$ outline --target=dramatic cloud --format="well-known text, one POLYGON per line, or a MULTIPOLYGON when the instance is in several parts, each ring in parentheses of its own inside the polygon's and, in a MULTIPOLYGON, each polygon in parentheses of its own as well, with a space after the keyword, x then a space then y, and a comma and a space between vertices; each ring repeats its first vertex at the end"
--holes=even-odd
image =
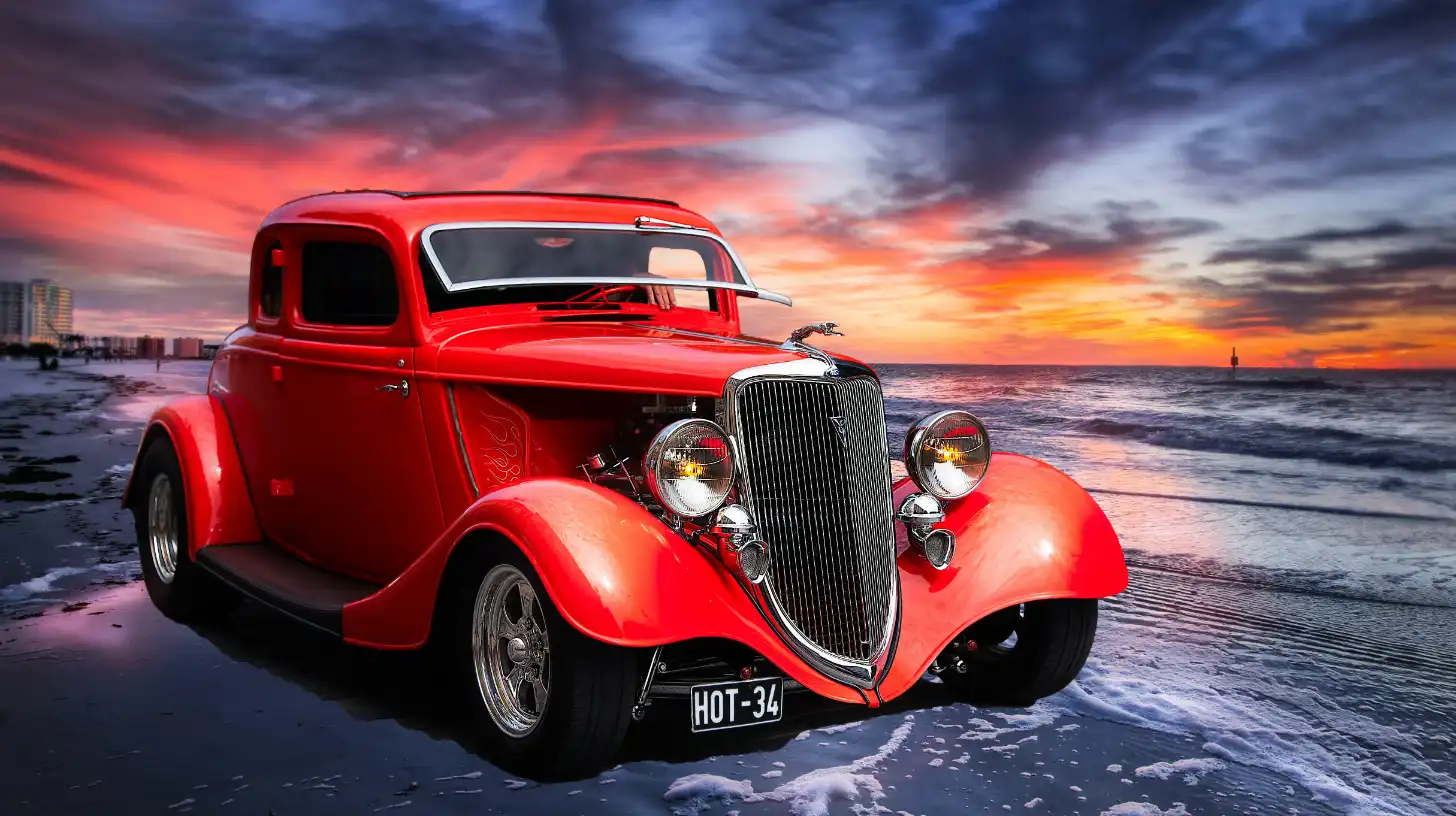
MULTIPOLYGON (((1394 222, 1382 222, 1365 227, 1319 230, 1262 245, 1218 252, 1210 263, 1252 262, 1246 272, 1228 280, 1202 278, 1197 284, 1212 303, 1199 321, 1210 329, 1267 333, 1336 334, 1365 331, 1381 320, 1402 322, 1408 327, 1445 322, 1456 309, 1456 229, 1418 228, 1394 222), (1382 249, 1363 247, 1351 254, 1347 245, 1373 242, 1384 244, 1382 249), (1312 254, 1317 245, 1325 245, 1326 253, 1312 254), (1338 257, 1328 254, 1330 248, 1342 252, 1338 257)), ((1409 351, 1428 348, 1431 344, 1397 340, 1375 346, 1368 344, 1344 344, 1330 353, 1351 354, 1359 346, 1364 354, 1376 351, 1409 351)))
POLYGON ((216 338, 238 319, 251 232, 269 208, 300 194, 338 188, 574 188, 671 198, 721 221, 760 283, 795 296, 794 312, 752 304, 748 329, 772 335, 813 319, 835 319, 851 331, 844 348, 874 359, 1031 362, 1208 362, 1235 340, 1251 364, 1456 364, 1450 331, 1456 159, 1449 137, 1456 124, 1456 8, 1443 0, 907 0, 745 0, 491 2, 487 0, 221 0, 140 4, 109 0, 0 3, 0 277, 51 276, 75 288, 84 331, 203 331, 216 338))

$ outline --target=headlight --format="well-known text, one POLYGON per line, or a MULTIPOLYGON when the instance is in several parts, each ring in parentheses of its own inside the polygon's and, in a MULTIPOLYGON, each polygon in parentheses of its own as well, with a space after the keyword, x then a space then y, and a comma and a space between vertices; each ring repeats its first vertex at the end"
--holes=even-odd
POLYGON ((722 505, 732 487, 733 471, 727 438, 718 425, 705 419, 693 418, 676 421, 662 429, 648 447, 644 468, 649 489, 662 506, 683 517, 696 518, 709 514, 722 505))
POLYGON ((929 415, 912 426, 907 434, 904 457, 906 468, 913 481, 925 491, 941 499, 957 499, 969 494, 983 478, 989 465, 991 451, 985 426, 973 415, 964 411, 952 410, 929 415))

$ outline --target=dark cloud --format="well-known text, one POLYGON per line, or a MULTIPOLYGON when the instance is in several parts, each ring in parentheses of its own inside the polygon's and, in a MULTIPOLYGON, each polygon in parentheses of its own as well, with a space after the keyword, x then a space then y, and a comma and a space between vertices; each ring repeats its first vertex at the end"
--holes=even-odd
MULTIPOLYGON (((1397 220, 1384 220, 1367 226, 1325 228, 1271 240, 1242 240, 1213 254, 1204 263, 1211 265, 1242 263, 1299 265, 1315 261, 1315 252, 1318 248, 1342 244, 1424 238, 1440 241, 1447 237, 1448 228, 1437 226, 1417 227, 1397 220)), ((1439 244, 1385 252, 1377 266, 1386 269, 1450 265, 1451 259, 1447 249, 1439 244)))
POLYGON ((562 127, 609 108, 640 129, 689 122, 703 129, 748 116, 769 122, 810 112, 847 117, 885 132, 890 147, 878 165, 885 183, 910 202, 953 195, 992 199, 1015 195, 1052 162, 1085 154, 1152 117, 1181 112, 1253 88, 1294 85, 1313 74, 1354 75, 1363 90, 1353 97, 1319 96, 1276 107, 1246 139, 1239 130, 1207 131, 1185 148, 1198 171, 1249 176, 1271 158, 1319 160, 1331 142, 1358 140, 1392 121, 1432 115, 1456 85, 1449 62, 1393 78, 1373 69, 1446 49, 1456 16, 1445 0, 1399 0, 1309 8, 1236 0, 1049 0, 995 3, 918 0, 889 4, 867 0, 754 0, 742 3, 563 0, 490 6, 439 0, 320 0, 280 18, 266 16, 255 0, 136 4, 90 0, 0 4, 0 98, 7 99, 5 130, 49 137, 83 128, 95 132, 135 129, 182 135, 279 140, 362 127, 427 147, 456 143, 498 126, 562 127), (642 30, 673 12, 710 30, 691 41, 695 71, 667 65, 642 30), (1376 110, 1364 99, 1381 90, 1376 110))
POLYGON ((15 117, 5 124, 21 131, 131 129, 188 136, 226 136, 268 140, 362 127, 431 145, 445 144, 502 124, 567 125, 607 108, 630 119, 683 99, 697 103, 699 117, 714 121, 711 95, 626 52, 624 29, 641 3, 602 4, 575 0, 549 0, 535 19, 524 18, 508 4, 484 11, 447 0, 324 2, 309 5, 315 24, 260 16, 247 0, 160 4, 135 9, 78 0, 2 5, 0 15, 0 90, 15 117))
POLYGON ((1215 222, 1203 219, 1162 217, 1140 213, 1147 208, 1105 202, 1100 213, 1080 218, 1073 222, 1053 222, 1029 219, 1020 219, 975 233, 974 238, 985 246, 970 257, 990 263, 1018 262, 1032 260, 1091 259, 1134 256, 1152 251, 1173 240, 1214 232, 1222 228, 1215 222), (1092 225, 1085 223, 1093 220, 1100 222, 1092 225))
POLYGON ((1376 4, 1346 4, 1308 13, 1302 22, 1306 40, 1315 48, 1303 48, 1247 77, 1244 110, 1225 122, 1198 130, 1181 148, 1192 179, 1218 191, 1224 199, 1237 200, 1258 192, 1321 189, 1334 185, 1443 171, 1456 167, 1456 154, 1448 146, 1453 114, 1449 101, 1456 92, 1456 6, 1443 0, 1392 0, 1376 4))
POLYGON ((1398 341, 1382 344, 1351 344, 1314 348, 1300 348, 1284 355, 1288 361, 1299 367, 1313 367, 1323 358, 1334 356, 1363 355, 1390 352, 1412 351, 1432 348, 1433 344, 1398 341))
POLYGON ((1365 228, 1318 230, 1299 236, 1308 243, 1294 245, 1277 243, 1218 253, 1208 263, 1218 263, 1221 256, 1243 255, 1224 259, 1251 262, 1248 273, 1219 280, 1204 276, 1196 281, 1193 288, 1215 304, 1204 312, 1200 321, 1205 327, 1223 330, 1287 330, 1311 335, 1367 330, 1376 317, 1439 314, 1456 309, 1456 231, 1417 228, 1391 222, 1365 228), (1340 244, 1378 237, 1401 237, 1414 244, 1333 259, 1308 254, 1312 243, 1340 244), (1279 249, 1301 249, 1305 257, 1278 257, 1279 249))
POLYGON ((58 186, 67 186, 61 181, 50 176, 37 173, 26 168, 16 166, 0 160, 0 185, 16 184, 23 185, 58 186))
POLYGON ((1221 250, 1210 257, 1205 263, 1214 265, 1221 264, 1249 262, 1272 263, 1297 263, 1309 260, 1309 248, 1300 244, 1289 244, 1270 243, 1250 245, 1239 248, 1221 250))
POLYGON ((1450 51, 1456 8, 1444 0, 1395 0, 1378 4, 1328 4, 1320 7, 1239 0, 1193 0, 1171 3, 1160 0, 1002 2, 977 16, 976 25, 929 65, 923 90, 931 97, 944 101, 947 113, 944 182, 966 184, 978 195, 997 197, 1019 192, 1036 173, 1053 162, 1087 152, 1151 117, 1192 110, 1213 100, 1283 91, 1303 104, 1292 106, 1280 99, 1285 121, 1267 124, 1261 149, 1245 154, 1222 148, 1219 132, 1205 134, 1188 146, 1189 158, 1207 172, 1247 171, 1259 160, 1279 151, 1312 152, 1338 144, 1384 125, 1380 115, 1432 119, 1456 87, 1448 73, 1410 71, 1410 83, 1385 95, 1379 110, 1356 107, 1339 95, 1311 98, 1298 87, 1316 76, 1378 75, 1377 67, 1450 51), (1288 36, 1288 28, 1298 28, 1302 36, 1288 36))
POLYGON ((1384 239, 1407 236, 1416 231, 1412 226, 1399 221, 1389 220, 1361 228, 1342 229, 1338 228, 1323 229, 1304 233, 1291 237, 1290 241, 1309 243, 1320 243, 1384 239))

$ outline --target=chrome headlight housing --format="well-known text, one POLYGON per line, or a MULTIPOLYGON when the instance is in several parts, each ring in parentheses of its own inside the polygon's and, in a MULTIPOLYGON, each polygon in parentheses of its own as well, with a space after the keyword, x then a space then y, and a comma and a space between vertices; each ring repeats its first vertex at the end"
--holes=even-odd
POLYGON ((720 507, 730 492, 733 482, 733 468, 727 436, 716 423, 700 418, 690 418, 677 421, 663 428, 652 441, 645 456, 644 467, 648 489, 663 507, 682 517, 695 518, 707 515, 720 507))
POLYGON ((937 498, 949 500, 961 498, 971 493, 983 478, 988 468, 991 452, 988 435, 984 424, 968 411, 948 410, 926 416, 913 425, 907 433, 904 455, 905 466, 915 484, 937 498))

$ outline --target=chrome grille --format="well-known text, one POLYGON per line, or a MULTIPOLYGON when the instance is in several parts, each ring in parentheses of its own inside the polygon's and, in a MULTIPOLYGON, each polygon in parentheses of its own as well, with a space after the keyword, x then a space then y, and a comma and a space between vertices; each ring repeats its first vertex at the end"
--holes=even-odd
POLYGON ((774 558, 766 588, 781 617, 811 644, 839 659, 871 662, 886 649, 895 594, 894 536, 892 526, 889 466, 881 391, 876 380, 866 377, 839 379, 769 377, 749 380, 731 389, 733 434, 740 450, 740 492, 774 558))

